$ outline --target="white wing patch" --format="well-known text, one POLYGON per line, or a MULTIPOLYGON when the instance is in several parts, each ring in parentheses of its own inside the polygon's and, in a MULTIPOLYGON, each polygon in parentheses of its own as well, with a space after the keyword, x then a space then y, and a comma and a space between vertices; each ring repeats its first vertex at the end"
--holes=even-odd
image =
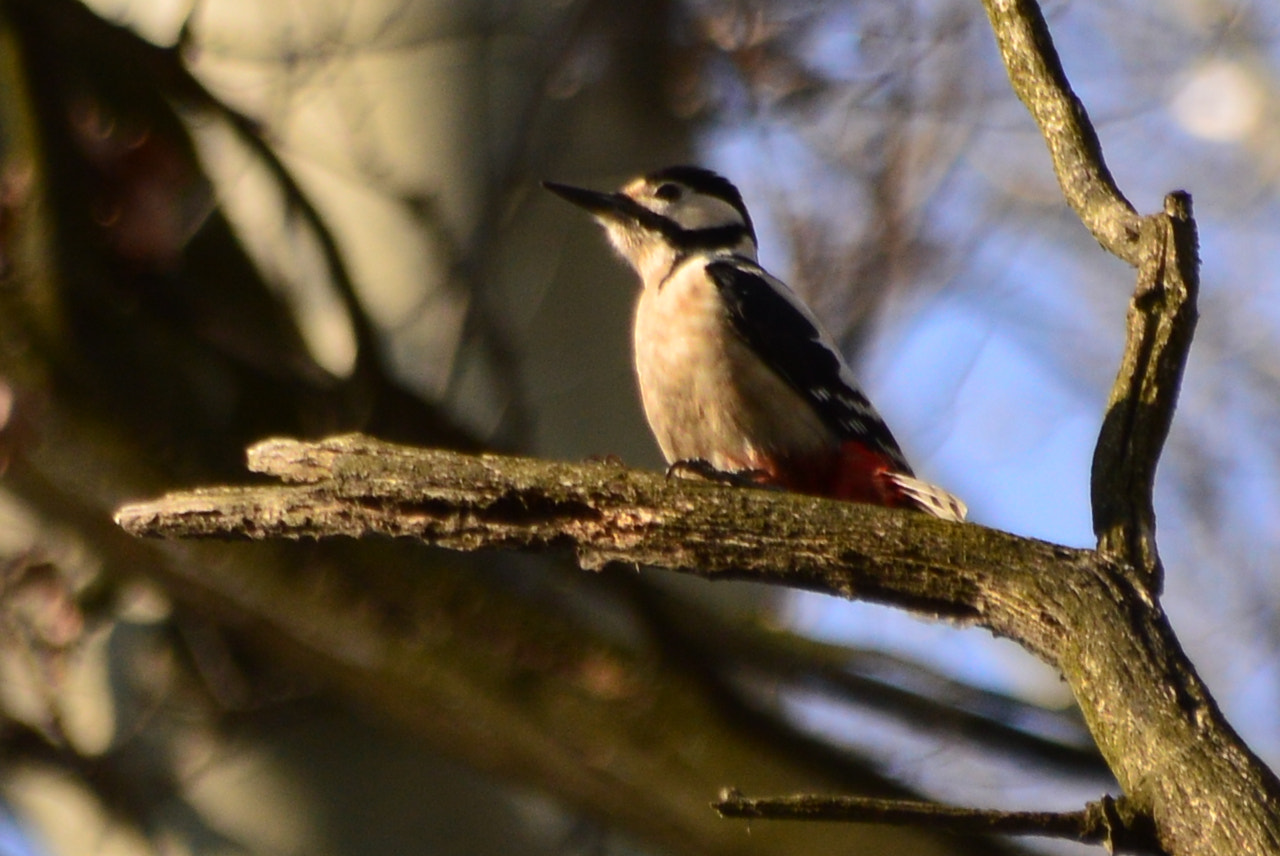
POLYGON ((784 380, 829 426, 840 440, 855 440, 888 459, 900 471, 911 475, 911 470, 893 436, 869 400, 859 390, 848 367, 829 336, 805 304, 787 286, 750 260, 725 256, 708 262, 705 271, 719 290, 732 327, 760 361, 784 380))

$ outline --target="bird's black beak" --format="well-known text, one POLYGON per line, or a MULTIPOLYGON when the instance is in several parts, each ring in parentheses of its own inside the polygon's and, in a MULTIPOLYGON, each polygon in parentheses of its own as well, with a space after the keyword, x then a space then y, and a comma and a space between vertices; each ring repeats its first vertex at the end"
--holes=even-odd
POLYGON ((599 217, 611 217, 619 219, 635 219, 638 206, 631 198, 621 193, 601 192, 548 181, 543 181, 543 187, 575 205, 599 217))

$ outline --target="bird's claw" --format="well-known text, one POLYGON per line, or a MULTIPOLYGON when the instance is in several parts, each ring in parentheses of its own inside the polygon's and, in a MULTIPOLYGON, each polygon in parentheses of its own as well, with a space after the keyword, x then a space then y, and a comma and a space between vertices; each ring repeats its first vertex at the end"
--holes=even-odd
POLYGON ((666 472, 667 479, 676 476, 691 476, 714 482, 741 487, 760 487, 767 486, 769 472, 759 469, 748 469, 732 471, 718 469, 705 459, 681 459, 670 464, 666 472))

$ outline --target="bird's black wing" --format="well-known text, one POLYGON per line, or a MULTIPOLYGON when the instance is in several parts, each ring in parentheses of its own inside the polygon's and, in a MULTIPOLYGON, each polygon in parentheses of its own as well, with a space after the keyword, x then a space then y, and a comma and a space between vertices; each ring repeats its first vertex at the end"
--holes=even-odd
POLYGON ((710 262, 705 269, 722 295, 732 327, 757 356, 790 385, 841 439, 858 441, 889 458, 898 471, 911 475, 911 470, 890 431, 866 396, 856 387, 839 357, 823 343, 816 324, 801 307, 798 300, 779 290, 785 288, 757 266, 744 260, 710 262))

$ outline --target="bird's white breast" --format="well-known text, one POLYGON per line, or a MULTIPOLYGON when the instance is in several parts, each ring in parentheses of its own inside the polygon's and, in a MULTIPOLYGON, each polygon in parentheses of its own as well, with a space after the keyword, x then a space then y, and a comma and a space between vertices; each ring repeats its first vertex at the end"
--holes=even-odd
POLYGON ((704 273, 707 257, 694 257, 680 265, 660 286, 652 285, 642 290, 635 317, 635 363, 646 416, 668 462, 701 458, 721 470, 761 469, 775 454, 799 455, 832 447, 836 438, 807 403, 754 354, 734 330, 716 285, 704 273))

